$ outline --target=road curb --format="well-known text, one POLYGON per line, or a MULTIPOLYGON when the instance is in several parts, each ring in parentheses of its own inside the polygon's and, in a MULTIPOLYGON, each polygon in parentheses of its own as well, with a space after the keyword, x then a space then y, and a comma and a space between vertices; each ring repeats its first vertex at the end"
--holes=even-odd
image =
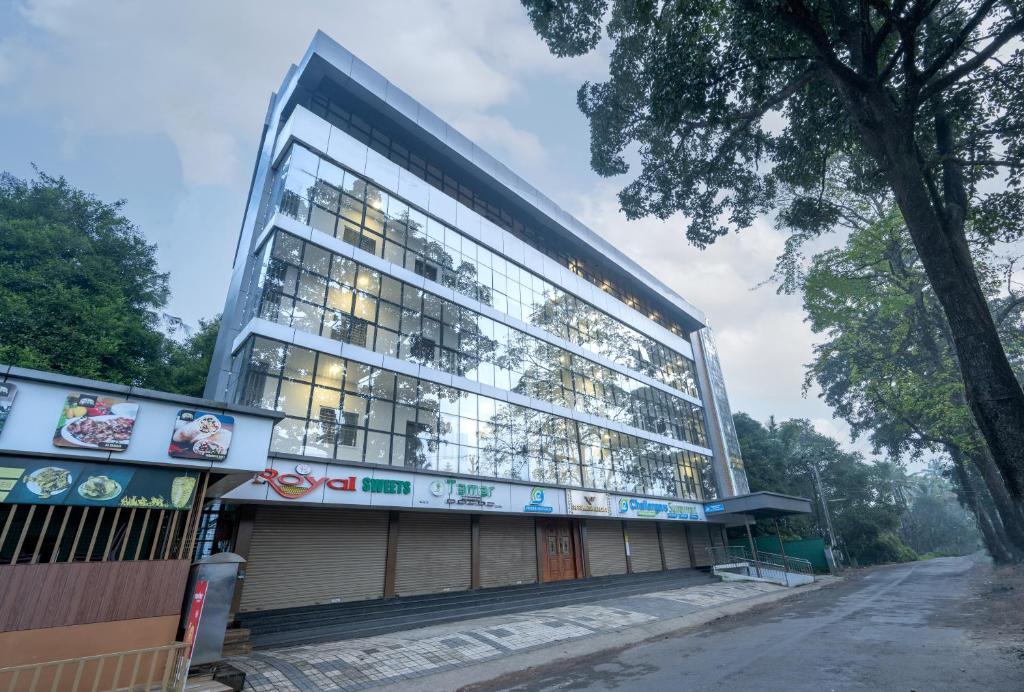
POLYGON ((759 606, 773 603, 828 587, 843 582, 842 577, 830 577, 812 584, 756 596, 668 619, 645 624, 642 629, 629 629, 576 639, 539 649, 490 660, 473 665, 395 682, 372 689, 384 692, 437 692, 441 690, 456 690, 491 681, 508 674, 517 673, 560 661, 607 652, 642 643, 706 624, 719 619, 745 612, 759 606))

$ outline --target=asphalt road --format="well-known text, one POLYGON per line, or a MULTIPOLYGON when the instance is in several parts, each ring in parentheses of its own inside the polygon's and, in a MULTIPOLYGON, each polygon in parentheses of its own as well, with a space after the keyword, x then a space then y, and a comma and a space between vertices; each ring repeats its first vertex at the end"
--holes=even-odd
POLYGON ((530 691, 539 690, 753 690, 818 691, 833 690, 973 690, 1021 692, 1024 688, 1024 655, 1000 627, 1002 607, 1012 624, 1024 620, 1018 594, 1001 602, 988 564, 979 557, 947 558, 854 572, 842 583, 706 625, 697 630, 601 654, 557 663, 504 677, 473 689, 530 691))

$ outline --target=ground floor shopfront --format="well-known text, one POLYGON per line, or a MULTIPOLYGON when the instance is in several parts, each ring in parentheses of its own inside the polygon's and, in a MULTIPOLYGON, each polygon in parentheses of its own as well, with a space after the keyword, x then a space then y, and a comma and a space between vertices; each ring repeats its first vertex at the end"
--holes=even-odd
POLYGON ((512 515, 465 511, 380 510, 329 506, 298 506, 281 503, 241 506, 235 550, 249 560, 236 597, 235 610, 241 613, 353 601, 481 589, 513 585, 707 566, 707 547, 726 543, 722 524, 648 519, 623 520, 606 517, 512 515))

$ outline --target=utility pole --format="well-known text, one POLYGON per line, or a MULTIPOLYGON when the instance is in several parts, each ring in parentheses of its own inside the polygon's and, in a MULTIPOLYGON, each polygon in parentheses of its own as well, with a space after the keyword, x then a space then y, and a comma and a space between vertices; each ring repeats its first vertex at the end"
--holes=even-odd
POLYGON ((816 463, 811 462, 810 466, 815 483, 819 500, 825 520, 829 547, 827 554, 830 570, 836 571, 835 549, 836 543, 834 530, 831 519, 828 503, 824 495, 819 472, 816 463))

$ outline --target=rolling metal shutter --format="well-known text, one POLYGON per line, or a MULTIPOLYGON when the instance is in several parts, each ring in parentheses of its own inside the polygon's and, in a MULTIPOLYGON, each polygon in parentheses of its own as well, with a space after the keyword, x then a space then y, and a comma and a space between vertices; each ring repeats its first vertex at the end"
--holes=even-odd
POLYGON ((256 512, 240 607, 243 612, 377 598, 382 598, 386 558, 388 513, 330 508, 261 507, 256 512))
POLYGON ((527 583, 537 582, 536 526, 533 518, 517 517, 498 517, 484 515, 480 516, 480 581, 482 588, 527 583))
POLYGON ((471 536, 469 515, 458 515, 408 512, 400 514, 396 577, 396 594, 400 596, 467 590, 471 584, 471 536))
POLYGON ((602 576, 626 573, 625 547, 623 538, 621 522, 613 521, 587 520, 587 551, 592 576, 602 576))
POLYGON ((688 524, 689 535, 693 545, 694 553, 695 566, 701 567, 710 565, 710 558, 707 549, 711 544, 708 525, 704 524, 688 524))
POLYGON ((656 525, 653 521, 641 522, 633 521, 627 523, 627 534, 629 539, 631 558, 631 564, 633 572, 641 572, 660 571, 662 567, 661 554, 656 525))
POLYGON ((688 546, 684 526, 680 524, 661 523, 661 535, 667 569, 691 568, 688 546))

